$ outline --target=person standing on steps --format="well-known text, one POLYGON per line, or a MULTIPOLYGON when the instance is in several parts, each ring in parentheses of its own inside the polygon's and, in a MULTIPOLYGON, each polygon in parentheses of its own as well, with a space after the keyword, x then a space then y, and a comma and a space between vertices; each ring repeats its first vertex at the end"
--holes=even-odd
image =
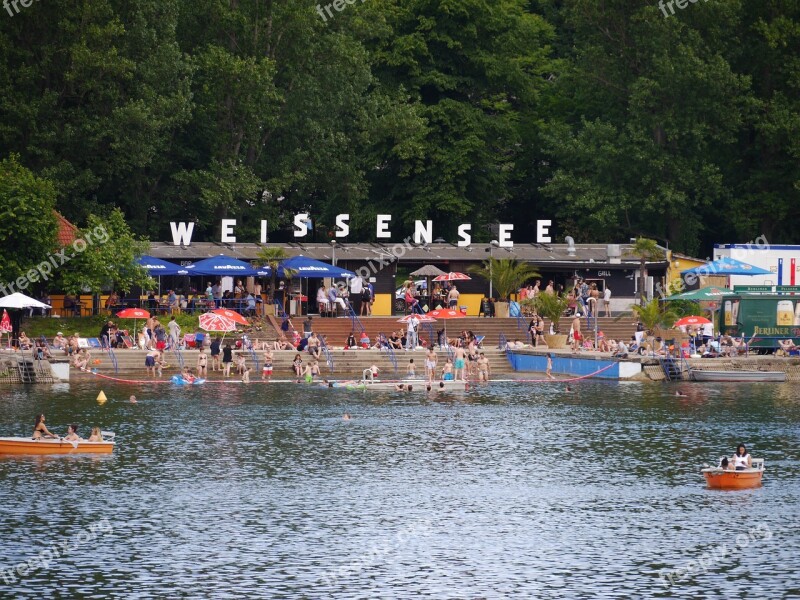
POLYGON ((611 317, 611 312, 610 308, 611 298, 612 293, 610 288, 606 285, 603 292, 603 306, 605 310, 605 317, 611 317))
POLYGON ((418 341, 417 337, 418 325, 418 319, 412 315, 409 319, 407 324, 406 341, 406 350, 415 351, 418 341))
POLYGON ((223 349, 223 356, 222 360, 223 366, 223 375, 226 379, 230 377, 230 373, 231 365, 233 361, 232 349, 229 341, 223 349))
POLYGON ((434 379, 435 375, 436 368, 437 362, 437 356, 433 348, 430 348, 426 355, 425 365, 426 375, 429 382, 432 383, 434 379))

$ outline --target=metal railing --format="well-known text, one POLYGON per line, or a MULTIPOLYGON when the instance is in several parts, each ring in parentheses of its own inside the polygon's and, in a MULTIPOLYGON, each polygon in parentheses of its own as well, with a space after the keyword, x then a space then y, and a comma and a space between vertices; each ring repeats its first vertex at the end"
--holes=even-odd
POLYGON ((394 372, 397 373, 398 371, 398 364, 396 355, 388 338, 382 333, 378 333, 379 351, 381 352, 386 351, 388 357, 394 368, 394 372))
POLYGON ((119 371, 117 358, 112 347, 110 343, 110 339, 108 335, 103 335, 103 344, 101 344, 102 349, 108 353, 109 357, 114 368, 114 373, 118 374, 119 371))
POLYGON ((335 372, 334 371, 334 361, 333 356, 328 346, 324 337, 320 337, 320 345, 321 351, 325 358, 328 367, 331 373, 335 372))
POLYGON ((349 299, 345 299, 347 310, 347 314, 351 320, 351 330, 355 331, 357 325, 360 332, 365 332, 365 328, 360 320, 358 315, 355 312, 349 299))

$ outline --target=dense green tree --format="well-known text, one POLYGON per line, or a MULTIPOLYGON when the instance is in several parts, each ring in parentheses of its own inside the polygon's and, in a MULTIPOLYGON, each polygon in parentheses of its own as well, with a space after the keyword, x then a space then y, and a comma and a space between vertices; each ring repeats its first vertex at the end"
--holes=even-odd
POLYGON ((52 265, 48 261, 45 270, 27 275, 37 265, 46 261, 56 247, 57 219, 54 211, 56 192, 51 182, 36 175, 19 163, 16 154, 0 161, 0 282, 4 287, 3 294, 15 291, 25 292, 28 287, 50 272, 52 265), (13 283, 14 289, 7 287, 13 283), (21 285, 16 282, 19 277, 21 285))

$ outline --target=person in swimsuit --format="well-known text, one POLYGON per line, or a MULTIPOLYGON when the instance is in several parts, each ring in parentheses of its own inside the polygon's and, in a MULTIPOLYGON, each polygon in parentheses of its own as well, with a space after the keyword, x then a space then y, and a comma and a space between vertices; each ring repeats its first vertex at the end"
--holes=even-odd
POLYGON ((480 356, 476 362, 478 370, 478 377, 479 381, 483 381, 488 382, 490 374, 490 366, 488 358, 481 351, 480 356))
POLYGON ((63 438, 64 441, 76 442, 83 441, 83 439, 77 435, 77 425, 72 424, 68 426, 68 432, 63 438))
POLYGON ((182 377, 184 381, 190 383, 194 383, 195 379, 190 370, 189 367, 185 367, 182 373, 182 377))
POLYGON ((250 377, 251 367, 249 367, 245 365, 244 369, 242 373, 242 382, 245 383, 249 383, 250 381, 250 377))
POLYGON ((413 358, 409 360, 409 363, 407 369, 406 377, 410 379, 414 379, 416 371, 415 370, 414 360, 413 358))
POLYGON ((298 352, 294 358, 292 364, 295 375, 298 379, 301 377, 304 371, 302 357, 298 352))
POLYGON ((91 434, 88 440, 90 442, 103 442, 102 432, 99 427, 92 427, 91 434))
POLYGON ((453 372, 453 364, 450 358, 447 358, 446 362, 442 370, 442 379, 445 381, 451 381, 454 379, 453 372))
POLYGON ((546 376, 550 379, 555 379, 553 375, 552 374, 552 370, 553 366, 552 357, 551 353, 547 353, 546 356, 547 360, 546 371, 546 376))
POLYGON ((427 351, 425 363, 426 375, 429 382, 433 382, 435 376, 435 372, 437 363, 437 356, 432 347, 427 351))
POLYGON ((207 363, 208 357, 206 353, 204 348, 201 348, 198 356, 197 363, 197 367, 198 377, 203 378, 207 378, 207 363))
MULTIPOLYGON (((466 380, 465 372, 466 362, 466 355, 465 351, 463 347, 458 347, 455 351, 454 376, 455 379, 466 380)), ((449 358, 448 361, 449 364, 449 358)))
POLYGON ((46 438, 54 439, 59 437, 57 435, 50 433, 45 424, 45 415, 43 414, 36 415, 34 429, 32 437, 35 440, 46 438))
POLYGON ((270 380, 273 370, 273 355, 271 351, 267 349, 264 355, 264 362, 262 372, 262 380, 270 380))

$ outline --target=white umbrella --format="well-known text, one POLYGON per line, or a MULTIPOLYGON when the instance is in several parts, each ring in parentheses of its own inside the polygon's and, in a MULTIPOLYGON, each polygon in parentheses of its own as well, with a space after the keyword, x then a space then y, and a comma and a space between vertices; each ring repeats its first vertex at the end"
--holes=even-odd
POLYGON ((18 292, 0 298, 0 308, 23 309, 28 308, 47 309, 52 307, 33 298, 32 298, 18 292))

